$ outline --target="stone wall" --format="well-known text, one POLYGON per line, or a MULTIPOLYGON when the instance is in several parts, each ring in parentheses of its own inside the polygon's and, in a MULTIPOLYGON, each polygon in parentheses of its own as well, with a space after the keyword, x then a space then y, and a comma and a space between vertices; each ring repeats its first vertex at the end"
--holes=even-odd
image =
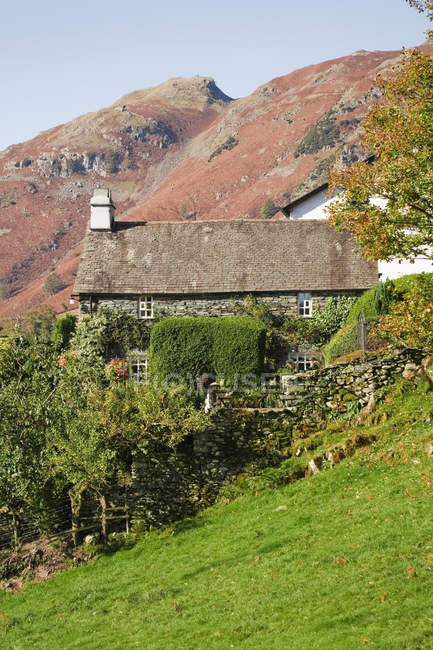
POLYGON ((361 406, 366 405, 374 391, 387 385, 398 375, 402 375, 408 363, 417 363, 421 361, 422 353, 415 351, 403 350, 387 358, 380 358, 371 360, 364 363, 347 363, 311 371, 295 375, 289 375, 281 377, 281 391, 288 408, 295 412, 300 408, 304 411, 315 411, 322 412, 325 418, 329 411, 344 411, 346 402, 358 401, 361 406))
POLYGON ((366 406, 374 393, 394 381, 397 376, 401 376, 407 367, 419 364, 422 356, 416 352, 403 351, 391 357, 358 364, 349 363, 290 376, 282 382, 281 388, 284 392, 280 397, 285 406, 277 408, 233 408, 227 407, 216 409, 212 415, 212 426, 194 439, 194 452, 203 457, 219 459, 225 456, 225 450, 230 449, 230 453, 237 453, 242 450, 243 455, 248 454, 248 448, 257 448, 264 444, 282 444, 290 440, 292 429, 301 423, 313 426, 332 417, 344 416, 349 408, 366 406))
MULTIPOLYGON (((248 293, 230 293, 230 294, 186 295, 154 295, 154 311, 165 316, 226 316, 236 315, 235 303, 244 299, 248 293)), ((126 295, 121 297, 114 295, 100 295, 96 296, 80 295, 80 315, 86 315, 96 311, 100 307, 125 311, 138 317, 138 296, 126 295)), ((287 316, 297 316, 297 298, 298 292, 281 291, 272 293, 253 293, 254 297, 266 304, 274 314, 287 316)), ((324 306, 328 298, 341 295, 357 297, 362 294, 362 290, 352 290, 350 291, 333 291, 311 292, 313 303, 313 309, 324 306)))
POLYGON ((286 458, 295 430, 301 428, 313 428, 331 417, 341 417, 354 405, 365 406, 375 391, 386 386, 410 367, 412 371, 420 365, 421 355, 416 352, 403 351, 389 358, 377 359, 360 364, 349 363, 293 376, 286 384, 286 392, 283 396, 286 406, 279 408, 232 408, 228 406, 217 408, 211 413, 211 426, 201 433, 186 441, 177 454, 167 454, 158 461, 145 457, 138 458, 134 464, 133 502, 131 506, 135 520, 142 520, 155 525, 190 515, 198 508, 212 503, 222 485, 233 480, 247 463, 254 462, 264 467, 277 466, 286 458))

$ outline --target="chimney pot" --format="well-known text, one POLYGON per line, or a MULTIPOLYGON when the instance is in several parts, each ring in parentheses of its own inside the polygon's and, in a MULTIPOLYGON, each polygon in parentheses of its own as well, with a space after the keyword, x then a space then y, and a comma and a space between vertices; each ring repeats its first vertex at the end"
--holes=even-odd
POLYGON ((114 222, 114 213, 115 207, 112 202, 110 189, 96 188, 90 202, 91 206, 91 211, 90 226, 91 230, 112 230, 114 222))

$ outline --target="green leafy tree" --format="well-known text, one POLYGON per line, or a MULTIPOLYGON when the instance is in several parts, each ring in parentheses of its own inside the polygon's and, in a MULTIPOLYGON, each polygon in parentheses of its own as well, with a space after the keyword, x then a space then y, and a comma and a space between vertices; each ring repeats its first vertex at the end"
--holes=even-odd
POLYGON ((49 347, 21 336, 9 340, 2 347, 0 353, 0 512, 9 517, 13 530, 13 546, 18 547, 20 523, 24 517, 31 517, 42 523, 46 516, 45 488, 48 482, 46 443, 47 431, 52 423, 50 398, 52 397, 58 375, 55 358, 51 353, 49 347))
POLYGON ((409 5, 415 8, 421 13, 426 12, 429 20, 432 21, 433 19, 433 0, 405 0, 409 5))
POLYGON ((364 122, 365 134, 364 149, 374 154, 374 163, 360 162, 345 171, 335 172, 331 178, 330 185, 331 191, 345 189, 329 208, 330 222, 339 230, 350 231, 367 256, 373 259, 389 259, 396 256, 410 258, 420 255, 432 256, 433 239, 433 169, 432 162, 433 140, 433 58, 416 50, 404 54, 391 79, 387 80, 379 78, 378 85, 384 90, 383 102, 374 107, 364 122), (385 204, 379 204, 374 197, 380 197, 386 200, 385 204))

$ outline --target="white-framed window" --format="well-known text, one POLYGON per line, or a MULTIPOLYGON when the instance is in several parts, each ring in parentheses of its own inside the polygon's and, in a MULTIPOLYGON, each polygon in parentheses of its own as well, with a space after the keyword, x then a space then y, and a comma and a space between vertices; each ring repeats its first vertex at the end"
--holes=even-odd
POLYGON ((298 317, 312 317, 312 301, 311 294, 306 292, 298 293, 298 317))
POLYGON ((311 369, 313 364, 309 354, 308 350, 302 350, 288 352, 288 361, 293 365, 293 369, 295 373, 301 372, 305 372, 311 369))
POLYGON ((140 296, 139 301, 139 318, 149 320, 154 318, 154 304, 153 297, 148 295, 140 296))
POLYGON ((130 376, 132 380, 136 383, 140 384, 147 383, 148 379, 148 361, 147 352, 142 353, 133 353, 130 359, 130 376))

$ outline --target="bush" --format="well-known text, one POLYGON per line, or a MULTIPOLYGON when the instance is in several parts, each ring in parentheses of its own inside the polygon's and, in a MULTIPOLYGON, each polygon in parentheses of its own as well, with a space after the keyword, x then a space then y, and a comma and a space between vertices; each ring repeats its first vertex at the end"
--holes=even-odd
POLYGON ((405 294, 405 299, 391 306, 390 313, 379 320, 378 333, 384 340, 394 345, 420 349, 430 353, 433 353, 433 313, 432 309, 433 297, 433 279, 432 274, 421 274, 412 281, 411 291, 405 294))
POLYGON ((349 323, 342 326, 340 329, 324 347, 323 351, 325 366, 331 363, 336 359, 352 352, 357 348, 358 334, 358 328, 357 323, 349 323))
POLYGON ((348 314, 356 301, 356 298, 345 296, 330 297, 326 302, 325 306, 321 309, 314 311, 311 319, 313 327, 317 330, 317 338, 315 342, 319 345, 323 345, 330 340, 332 336, 336 333, 347 319, 348 314))
POLYGON ((231 383, 239 376, 251 375, 258 376, 262 370, 264 357, 266 329, 257 319, 248 317, 194 318, 187 317, 183 318, 170 318, 156 324, 152 329, 150 337, 150 368, 152 373, 163 379, 178 383, 189 381, 196 376, 208 373, 223 376, 227 383, 231 383))
POLYGON ((362 311, 367 322, 376 319, 392 310, 394 304, 399 302, 405 294, 412 292, 420 277, 433 278, 433 274, 411 274, 391 281, 381 282, 363 293, 350 310, 344 325, 340 329, 323 349, 325 363, 330 364, 333 360, 356 350, 357 344, 357 325, 359 316, 362 311))
POLYGON ((125 312, 101 308, 95 315, 83 319, 77 326, 75 334, 71 337, 71 345, 77 353, 79 357, 91 361, 97 358, 109 359, 115 350, 121 356, 134 349, 146 350, 149 344, 150 329, 148 323, 125 312))
POLYGON ((67 347, 74 332, 75 332, 77 320, 75 315, 71 314, 67 314, 67 315, 57 320, 53 331, 52 340, 53 346, 56 351, 59 352, 67 347))

